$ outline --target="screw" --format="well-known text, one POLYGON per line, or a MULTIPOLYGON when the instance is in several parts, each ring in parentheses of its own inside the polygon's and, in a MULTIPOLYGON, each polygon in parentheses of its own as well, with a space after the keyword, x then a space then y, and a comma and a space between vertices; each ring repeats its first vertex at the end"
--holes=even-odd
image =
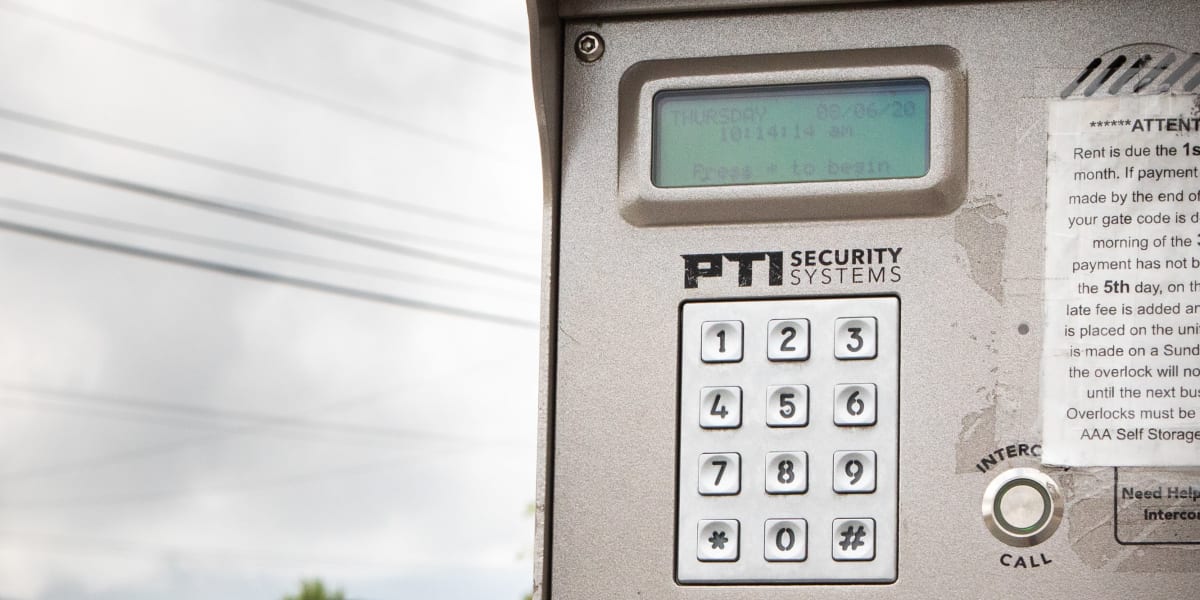
POLYGON ((603 39, 597 34, 593 32, 587 32, 580 35, 577 39, 575 45, 575 52, 578 59, 586 63, 592 63, 600 59, 604 55, 605 48, 603 39))

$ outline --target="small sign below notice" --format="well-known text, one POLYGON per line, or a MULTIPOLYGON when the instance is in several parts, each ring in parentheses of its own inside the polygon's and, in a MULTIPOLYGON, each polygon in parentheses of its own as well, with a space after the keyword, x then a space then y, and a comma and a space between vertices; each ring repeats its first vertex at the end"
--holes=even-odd
POLYGON ((1200 95, 1157 95, 1054 100, 1049 105, 1048 180, 1046 222, 1045 321, 1041 381, 1043 428, 1043 463, 1067 466, 1200 466, 1200 95))
POLYGON ((1132 545, 1184 544, 1200 545, 1200 469, 1115 469, 1114 508, 1115 536, 1119 544, 1132 545))

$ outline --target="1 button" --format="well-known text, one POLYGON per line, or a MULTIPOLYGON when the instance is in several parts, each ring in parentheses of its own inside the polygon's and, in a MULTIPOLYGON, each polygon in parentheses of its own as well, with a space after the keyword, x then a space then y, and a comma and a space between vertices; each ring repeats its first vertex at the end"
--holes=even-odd
POLYGON ((809 359, 809 323, 807 319, 788 319, 784 320, 771 320, 768 325, 767 356, 770 361, 801 361, 809 359))
POLYGON ((737 520, 727 519, 729 520, 702 520, 698 522, 697 556, 698 560, 709 562, 728 562, 737 561, 739 556, 739 524, 737 520))
POLYGON ((709 321, 702 324, 702 340, 701 357, 703 362, 736 362, 742 360, 743 330, 742 321, 709 321))
POLYGON ((799 562, 807 559, 807 523, 805 519, 768 519, 765 523, 764 552, 765 560, 773 562, 799 562))
POLYGON ((877 407, 876 398, 876 386, 872 384, 837 384, 834 390, 834 423, 839 426, 867 426, 876 424, 877 407))
POLYGON ((833 488, 836 493, 873 493, 876 488, 876 456, 874 451, 835 451, 834 456, 833 488))
POLYGON ((842 360, 875 359, 877 352, 876 319, 872 317, 854 317, 836 319, 835 330, 835 357, 842 360))
POLYGON ((798 384, 792 385, 768 386, 767 391, 766 423, 770 427, 803 427, 808 425, 809 405, 807 385, 798 384))
POLYGON ((709 429, 737 428, 741 426, 742 402, 742 396, 740 387, 705 387, 701 391, 699 423, 702 428, 709 429))
POLYGON ((700 455, 698 491, 701 495, 737 495, 740 491, 740 455, 736 453, 708 453, 700 455))
POLYGON ((835 519, 833 523, 833 535, 832 556, 835 561, 869 561, 875 559, 875 543, 874 520, 869 518, 857 519, 835 519))
POLYGON ((807 492, 808 485, 807 453, 802 451, 792 452, 767 452, 766 457, 765 490, 768 494, 801 494, 807 492))

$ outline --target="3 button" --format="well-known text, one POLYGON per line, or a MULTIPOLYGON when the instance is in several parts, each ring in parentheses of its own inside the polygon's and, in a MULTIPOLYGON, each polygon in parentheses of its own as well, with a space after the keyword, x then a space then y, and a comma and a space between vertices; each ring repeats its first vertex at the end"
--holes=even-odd
POLYGON ((876 319, 872 317, 853 317, 836 319, 835 330, 835 358, 843 360, 872 359, 877 356, 877 340, 876 319))

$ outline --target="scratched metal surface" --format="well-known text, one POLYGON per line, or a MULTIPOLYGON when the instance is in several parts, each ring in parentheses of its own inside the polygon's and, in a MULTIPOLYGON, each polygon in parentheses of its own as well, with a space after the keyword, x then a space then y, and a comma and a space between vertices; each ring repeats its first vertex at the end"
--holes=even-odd
MULTIPOLYGON (((547 293, 547 317, 558 316, 547 340, 543 430, 549 459, 542 461, 543 500, 552 501, 539 529, 540 564, 548 568, 538 591, 559 598, 844 598, 869 593, 878 598, 1039 597, 1194 597, 1200 586, 1200 548, 1119 546, 1113 539, 1111 469, 1049 470, 1068 496, 1063 524, 1054 538, 1025 554, 1045 554, 1053 564, 1018 571, 998 564, 1002 552, 1022 553, 993 540, 980 521, 980 498, 991 476, 978 473, 975 463, 998 447, 1039 441, 1038 382, 1042 316, 1046 106, 1089 60, 1121 45, 1154 41, 1194 51, 1200 44, 1200 13, 1189 0, 1138 3, 1109 0, 1088 2, 981 2, 959 5, 824 7, 664 19, 644 18, 567 23, 562 38, 569 41, 586 29, 602 32, 608 51, 599 63, 584 66, 564 47, 561 189, 548 195, 558 234, 548 239, 547 272, 558 277, 547 293), (706 587, 677 585, 673 580, 678 305, 684 299, 897 293, 903 301, 899 581, 883 586, 706 587), (960 51, 968 78, 969 149, 966 195, 959 209, 944 217, 746 225, 637 228, 617 213, 617 88, 622 73, 641 59, 945 44, 960 51), (701 289, 683 290, 681 253, 850 247, 858 245, 904 247, 904 279, 895 285, 737 288, 735 278, 705 281, 701 289)), ((1002 467, 1037 465, 1030 458, 1002 462, 1002 467)))

